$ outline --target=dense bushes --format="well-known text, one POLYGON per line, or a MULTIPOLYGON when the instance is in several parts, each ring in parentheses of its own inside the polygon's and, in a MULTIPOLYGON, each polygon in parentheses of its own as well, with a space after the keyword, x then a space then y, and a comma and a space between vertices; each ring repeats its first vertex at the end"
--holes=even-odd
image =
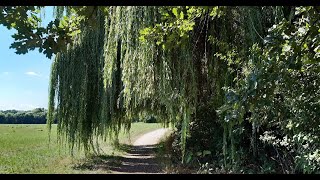
MULTIPOLYGON (((275 173, 320 173, 320 156, 319 152, 320 146, 319 136, 320 128, 319 124, 320 104, 320 72, 319 15, 320 9, 316 7, 284 7, 268 8, 262 7, 258 12, 256 8, 248 9, 252 14, 248 17, 250 21, 257 15, 261 19, 255 19, 258 24, 252 24, 249 29, 239 26, 237 31, 228 33, 235 39, 240 36, 239 41, 247 42, 240 45, 236 41, 215 34, 213 46, 217 44, 215 53, 216 58, 212 57, 212 62, 217 62, 214 67, 218 75, 212 74, 212 90, 215 104, 207 104, 207 107, 197 106, 196 113, 189 124, 190 130, 187 136, 185 162, 193 165, 205 172, 214 172, 275 173), (238 32, 255 32, 256 38, 250 37, 253 41, 244 41, 247 35, 238 34, 238 32), (216 113, 216 121, 207 120, 211 117, 209 107, 212 107, 216 113), (224 41, 226 47, 219 49, 224 41), (201 142, 207 142, 203 146, 201 142)), ((237 19, 237 13, 230 13, 228 18, 220 22, 227 26, 234 25, 233 20, 237 19)), ((180 147, 179 138, 182 128, 178 125, 175 133, 177 138, 172 147, 180 147)), ((211 97, 207 93, 205 98, 201 99, 199 105, 211 97)), ((239 9, 235 8, 230 11, 242 13, 239 9)), ((173 152, 179 154, 178 149, 173 152)))

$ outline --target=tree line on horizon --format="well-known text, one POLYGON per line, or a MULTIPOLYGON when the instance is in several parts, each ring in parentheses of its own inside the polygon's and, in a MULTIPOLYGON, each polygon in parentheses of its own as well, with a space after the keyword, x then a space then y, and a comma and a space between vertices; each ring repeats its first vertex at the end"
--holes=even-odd
POLYGON ((0 124, 46 124, 47 120, 46 118, 47 114, 47 109, 43 108, 36 108, 32 110, 0 110, 0 124))

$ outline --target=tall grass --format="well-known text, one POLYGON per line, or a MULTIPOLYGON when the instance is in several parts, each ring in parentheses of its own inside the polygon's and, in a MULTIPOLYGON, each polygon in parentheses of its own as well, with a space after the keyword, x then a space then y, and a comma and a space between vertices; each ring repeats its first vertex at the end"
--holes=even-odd
MULTIPOLYGON (((57 141, 57 137, 56 132, 57 128, 55 124, 52 129, 50 145, 48 139, 48 133, 46 125, 0 125, 0 173, 54 173, 109 173, 106 171, 77 170, 73 168, 75 164, 85 160, 83 152, 78 152, 72 157, 70 156, 66 147, 59 148, 57 141)), ((145 133, 161 127, 159 124, 151 123, 152 124, 142 123, 133 123, 130 133, 132 140, 145 133)), ((107 155, 119 151, 113 148, 106 142, 102 147, 103 153, 107 155)), ((130 143, 128 134, 120 133, 119 141, 123 143, 130 143)))

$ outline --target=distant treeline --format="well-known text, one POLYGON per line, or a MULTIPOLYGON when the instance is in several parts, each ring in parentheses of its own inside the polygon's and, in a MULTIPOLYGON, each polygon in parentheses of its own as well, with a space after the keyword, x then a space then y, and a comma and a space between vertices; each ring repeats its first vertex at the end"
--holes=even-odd
POLYGON ((26 111, 16 110, 8 110, 0 111, 0 124, 45 124, 46 122, 47 110, 43 108, 37 108, 35 109, 26 111))

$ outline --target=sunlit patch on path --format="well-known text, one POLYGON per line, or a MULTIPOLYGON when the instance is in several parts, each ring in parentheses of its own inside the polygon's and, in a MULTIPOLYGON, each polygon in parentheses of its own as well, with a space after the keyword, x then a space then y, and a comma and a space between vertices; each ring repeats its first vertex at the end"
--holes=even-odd
POLYGON ((157 161, 155 157, 155 151, 156 145, 165 134, 168 130, 168 129, 163 128, 145 134, 136 140, 127 152, 127 154, 119 159, 121 163, 121 165, 111 167, 110 170, 114 173, 164 173, 157 161))

